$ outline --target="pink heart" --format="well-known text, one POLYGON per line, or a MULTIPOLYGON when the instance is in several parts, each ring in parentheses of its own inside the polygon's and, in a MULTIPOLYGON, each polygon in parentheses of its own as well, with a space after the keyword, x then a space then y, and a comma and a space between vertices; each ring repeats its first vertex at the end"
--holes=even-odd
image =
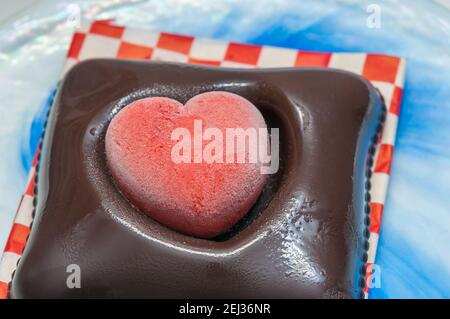
MULTIPOLYGON (((105 143, 108 166, 117 185, 131 203, 160 223, 186 234, 206 238, 214 237, 226 231, 243 217, 251 208, 259 196, 268 176, 261 173, 261 161, 240 163, 227 163, 224 156, 224 162, 203 163, 179 163, 173 159, 173 147, 180 141, 170 139, 176 128, 187 128, 190 133, 194 134, 194 120, 201 120, 203 130, 210 128, 219 128, 224 134, 224 146, 226 128, 244 128, 267 129, 264 119, 258 109, 250 102, 244 98, 232 93, 215 91, 204 93, 193 97, 184 105, 172 99, 161 97, 151 97, 138 100, 126 106, 112 120, 107 130, 105 143)), ((208 142, 203 140, 203 149, 208 142)))

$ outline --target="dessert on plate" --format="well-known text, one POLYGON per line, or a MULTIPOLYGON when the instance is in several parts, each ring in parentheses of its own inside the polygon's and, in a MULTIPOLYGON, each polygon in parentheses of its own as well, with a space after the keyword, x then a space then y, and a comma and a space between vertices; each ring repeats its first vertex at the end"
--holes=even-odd
MULTIPOLYGON (((33 226, 27 245, 9 288, 11 298, 126 298, 133 297, 166 298, 343 298, 363 296, 368 230, 369 197, 372 159, 385 116, 385 105, 374 87, 360 76, 344 71, 316 68, 290 68, 249 70, 191 66, 181 64, 94 59, 75 65, 61 83, 50 111, 39 158, 33 226), (191 163, 169 161, 175 141, 169 136, 178 127, 186 127, 189 134, 195 131, 195 120, 201 120, 200 128, 254 128, 270 134, 276 128, 279 133, 278 164, 275 172, 261 174, 262 162, 242 163, 213 162, 191 163), (68 288, 68 265, 77 265, 81 271, 81 287, 68 288)), ((195 154, 195 145, 189 147, 195 154)))

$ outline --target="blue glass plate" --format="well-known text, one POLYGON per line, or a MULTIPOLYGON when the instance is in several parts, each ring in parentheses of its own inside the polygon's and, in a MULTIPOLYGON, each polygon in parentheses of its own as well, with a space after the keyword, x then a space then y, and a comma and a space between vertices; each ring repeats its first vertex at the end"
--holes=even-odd
MULTIPOLYGON (((19 51, 27 48, 41 66, 34 69, 46 73, 46 63, 62 63, 74 25, 81 16, 89 18, 117 18, 117 23, 165 31, 237 41, 302 49, 344 52, 377 52, 407 57, 408 66, 390 185, 384 213, 376 263, 381 269, 381 287, 371 290, 370 298, 450 298, 450 292, 450 219, 450 5, 448 1, 417 0, 413 1, 378 1, 374 4, 364 1, 315 0, 295 1, 194 1, 171 0, 167 1, 102 1, 73 1, 69 4, 46 1, 22 22, 16 25, 7 43, 0 30, 0 45, 7 45, 6 60, 0 60, 0 66, 19 79, 31 76, 30 69, 24 69, 28 62, 19 51), (22 24, 32 21, 27 33, 22 24), (13 63, 14 59, 20 62, 19 66, 13 63), (47 46, 38 47, 43 41, 47 46)), ((20 92, 9 94, 11 83, 0 77, 0 95, 6 94, 19 105, 38 116, 14 122, 16 130, 8 137, 22 139, 22 146, 17 152, 18 162, 8 162, 0 157, 0 172, 8 173, 8 179, 0 181, 0 187, 23 186, 41 130, 46 109, 45 97, 57 81, 57 67, 47 74, 33 74, 36 80, 22 83, 25 89, 38 86, 38 92, 30 91, 36 104, 32 105, 20 92)), ((6 211, 0 213, 0 220, 11 220, 19 196, 5 199, 6 211)), ((0 244, 4 242, 9 226, 4 222, 0 230, 0 244)), ((12 110, 0 121, 0 125, 7 125, 11 118, 18 119, 12 110)), ((5 140, 0 139, 0 148, 9 147, 5 140)))

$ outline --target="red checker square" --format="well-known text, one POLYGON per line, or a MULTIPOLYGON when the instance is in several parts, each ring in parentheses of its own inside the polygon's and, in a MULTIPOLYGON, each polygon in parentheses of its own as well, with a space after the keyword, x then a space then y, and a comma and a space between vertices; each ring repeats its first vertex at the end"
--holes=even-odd
POLYGON ((110 25, 108 21, 97 21, 92 24, 92 25, 90 29, 90 33, 101 35, 114 38, 121 38, 125 28, 121 26, 110 25))
POLYGON ((371 233, 375 233, 379 234, 381 226, 382 217, 383 209, 383 204, 379 203, 370 203, 371 212, 370 213, 370 217, 371 221, 370 223, 369 230, 371 233))
POLYGON ((38 159, 40 152, 40 150, 42 142, 42 137, 39 141, 37 149, 34 155, 34 157, 32 163, 32 167, 36 167, 37 165, 38 159))
POLYGON ((177 52, 184 54, 188 54, 191 48, 193 41, 193 37, 173 34, 167 33, 161 33, 159 39, 157 43, 157 47, 159 48, 177 52))
POLYGON ((375 164, 374 171, 374 172, 379 173, 384 173, 389 174, 390 172, 393 154, 393 145, 387 144, 381 144, 377 159, 375 164))
POLYGON ((221 62, 222 61, 206 60, 191 58, 189 58, 188 61, 188 63, 193 64, 209 65, 214 66, 220 66, 221 62))
POLYGON ((117 56, 118 58, 129 59, 150 59, 153 52, 153 48, 148 47, 129 43, 124 41, 122 41, 118 51, 117 56))
POLYGON ((403 93, 402 88, 395 86, 392 97, 391 102, 391 104, 389 108, 389 112, 397 115, 398 116, 400 112, 400 109, 402 94, 403 93))
POLYGON ((234 62, 247 64, 256 65, 260 55, 262 48, 261 46, 252 45, 248 44, 230 43, 228 46, 224 59, 225 60, 234 62))
POLYGON ((391 56, 382 55, 368 54, 366 58, 365 64, 363 70, 363 76, 369 80, 391 82, 389 83, 394 83, 396 78, 398 67, 400 62, 400 58, 391 56))
POLYGON ((8 283, 2 282, 0 280, 0 299, 5 299, 7 298, 8 288, 8 283))
POLYGON ((8 252, 12 252, 21 255, 25 246, 27 238, 30 232, 30 228, 21 224, 19 224, 15 223, 13 226, 7 242, 5 247, 5 251, 8 252))
POLYGON ((297 57, 296 59, 295 66, 320 66, 324 67, 328 66, 331 57, 331 53, 316 52, 312 52, 298 51, 297 57))
POLYGON ((86 36, 86 34, 77 32, 75 32, 72 39, 71 45, 68 52, 67 56, 73 58, 77 59, 82 46, 85 38, 86 36))

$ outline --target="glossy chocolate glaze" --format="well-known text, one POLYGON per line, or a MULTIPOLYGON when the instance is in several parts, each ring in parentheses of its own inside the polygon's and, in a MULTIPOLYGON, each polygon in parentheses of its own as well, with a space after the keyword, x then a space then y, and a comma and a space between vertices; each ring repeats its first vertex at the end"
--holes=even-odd
POLYGON ((322 298, 358 297, 360 291, 358 281, 364 248, 364 183, 368 149, 383 109, 381 100, 373 87, 360 77, 346 72, 321 69, 291 69, 253 70, 211 68, 175 64, 110 60, 90 60, 75 66, 66 76, 59 89, 48 122, 38 172, 36 212, 31 234, 10 288, 10 296, 14 298, 164 297, 213 298, 221 297, 322 298), (104 154, 104 137, 108 123, 115 113, 131 101, 146 96, 168 96, 183 103, 200 92, 224 89, 247 98, 261 110, 269 126, 280 128, 280 152, 281 170, 272 176, 258 202, 244 219, 226 234, 214 240, 199 239, 178 233, 158 223, 136 209, 120 194, 109 174, 104 154), (81 288, 68 289, 66 283, 70 263, 81 267, 81 288))

